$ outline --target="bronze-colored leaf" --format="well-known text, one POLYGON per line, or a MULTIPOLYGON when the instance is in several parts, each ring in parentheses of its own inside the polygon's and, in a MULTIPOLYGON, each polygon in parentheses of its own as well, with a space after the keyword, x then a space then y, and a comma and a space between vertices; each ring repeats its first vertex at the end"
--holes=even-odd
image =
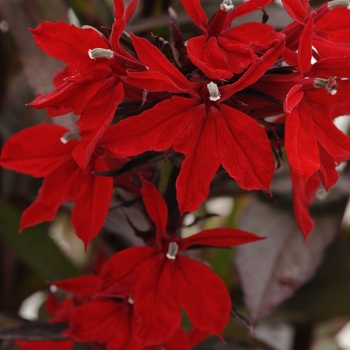
POLYGON ((266 240, 238 247, 236 263, 240 274, 246 302, 253 324, 263 317, 271 313, 275 307, 294 294, 298 288, 312 277, 322 261, 325 250, 335 237, 342 219, 346 202, 343 198, 335 202, 327 203, 326 199, 319 212, 314 214, 315 228, 305 243, 303 238, 291 213, 258 199, 252 202, 243 215, 239 224, 239 228, 257 233, 262 236, 267 236, 266 240))

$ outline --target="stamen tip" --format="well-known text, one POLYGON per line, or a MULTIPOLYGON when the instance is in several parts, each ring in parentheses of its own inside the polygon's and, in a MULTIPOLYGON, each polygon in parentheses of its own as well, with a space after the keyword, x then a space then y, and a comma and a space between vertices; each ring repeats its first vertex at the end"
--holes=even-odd
POLYGON ((329 1, 327 5, 328 6, 328 10, 330 10, 330 11, 336 8, 342 7, 346 7, 347 10, 350 10, 350 0, 332 0, 334 1, 329 1))
POLYGON ((66 132, 60 139, 60 140, 63 144, 67 144, 70 140, 75 139, 80 141, 81 139, 80 135, 78 133, 74 132, 66 132))
POLYGON ((68 139, 63 136, 60 138, 60 140, 63 144, 67 144, 68 143, 68 139))
POLYGON ((176 242, 171 242, 169 243, 168 252, 166 253, 166 257, 169 259, 174 260, 176 259, 176 255, 178 251, 179 246, 178 245, 176 242))
POLYGON ((89 49, 88 51, 88 55, 90 58, 91 59, 95 59, 95 58, 92 53, 93 50, 89 49))
POLYGON ((93 49, 89 49, 88 52, 90 59, 103 58, 112 59, 113 57, 113 51, 109 49, 100 48, 97 48, 93 49))
POLYGON ((210 82, 207 86, 209 93, 209 99, 212 101, 218 101, 220 98, 220 92, 217 86, 214 82, 210 82))
POLYGON ((220 9, 223 11, 228 12, 232 10, 233 10, 234 6, 232 2, 232 0, 224 0, 220 5, 220 9))

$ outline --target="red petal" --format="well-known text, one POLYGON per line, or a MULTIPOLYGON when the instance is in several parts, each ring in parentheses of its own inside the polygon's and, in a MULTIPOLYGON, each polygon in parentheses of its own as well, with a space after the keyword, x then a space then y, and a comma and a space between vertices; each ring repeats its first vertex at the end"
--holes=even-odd
POLYGON ((45 22, 39 25, 36 29, 32 30, 33 35, 36 43, 44 52, 60 60, 74 65, 86 73, 90 72, 96 65, 96 61, 91 59, 88 54, 88 49, 101 48, 109 49, 109 47, 103 37, 94 30, 89 28, 82 29, 73 25, 69 25, 61 20, 55 23, 45 22))
POLYGON ((168 209, 166 204, 163 198, 160 194, 155 186, 149 182, 142 178, 141 179, 143 184, 141 191, 144 204, 149 215, 152 220, 155 224, 157 228, 157 240, 160 248, 161 247, 162 237, 166 237, 166 229, 168 214, 168 209))
POLYGON ((104 265, 100 274, 101 279, 97 287, 97 293, 104 296, 119 297, 128 297, 135 294, 143 283, 148 277, 151 272, 153 267, 157 265, 157 262, 162 264, 163 260, 163 254, 159 254, 155 249, 148 247, 132 247, 117 253, 109 260, 104 265))
POLYGON ((319 175, 322 183, 326 191, 327 191, 337 182, 339 175, 337 170, 336 169, 336 165, 337 165, 333 157, 320 145, 319 144, 319 149, 321 161, 321 166, 319 171, 319 175))
POLYGON ((294 109, 287 117, 285 135, 285 146, 289 162, 292 169, 295 174, 305 180, 309 178, 313 174, 320 168, 319 153, 314 128, 314 124, 312 118, 312 112, 311 112, 308 104, 304 102, 300 102, 299 106, 294 109))
POLYGON ((246 23, 224 32, 218 38, 218 42, 225 57, 228 65, 233 73, 240 73, 250 65, 254 61, 259 58, 255 52, 263 52, 274 46, 281 37, 281 35, 275 32, 274 28, 269 25, 257 23, 246 23))
POLYGON ((198 101, 195 99, 173 96, 171 99, 160 102, 154 107, 136 116, 128 118, 109 128, 104 136, 104 145, 112 151, 116 156, 133 156, 150 150, 161 151, 168 149, 174 142, 186 129, 196 115, 204 106, 196 107, 198 101))
POLYGON ((299 42, 298 49, 298 67, 301 73, 305 72, 309 69, 311 65, 312 53, 312 43, 314 27, 314 15, 311 15, 310 18, 306 24, 303 31, 299 42))
POLYGON ((349 114, 350 106, 350 100, 348 97, 350 94, 350 81, 346 80, 339 80, 338 78, 337 82, 338 86, 337 93, 333 95, 329 93, 324 89, 311 89, 304 92, 305 99, 309 104, 314 114, 320 114, 320 116, 327 116, 328 119, 333 120, 339 116, 349 114))
MULTIPOLYGON (((132 16, 136 9, 138 2, 138 0, 130 0, 125 12, 126 22, 128 22, 132 16)), ((115 2, 115 8, 118 3, 116 4, 115 2)), ((115 0, 113 1, 117 2, 117 0, 115 0)))
POLYGON ((272 0, 252 0, 245 2, 236 7, 229 13, 227 21, 230 23, 234 19, 248 14, 252 12, 256 11, 265 7, 274 1, 272 0))
POLYGON ((285 62, 290 66, 297 66, 298 64, 298 56, 297 52, 286 47, 285 47, 282 53, 282 56, 285 62))
MULTIPOLYGON (((231 78, 235 72, 231 70, 223 51, 219 45, 217 38, 212 36, 208 39, 204 36, 199 36, 189 40, 187 44, 187 52, 192 63, 202 70, 205 75, 209 78, 212 79, 222 80, 231 78)), ((241 72, 243 69, 238 70, 236 67, 237 73, 241 72)))
MULTIPOLYGON (((164 55, 164 54, 147 40, 133 35, 131 35, 134 46, 137 54, 139 58, 147 67, 150 72, 154 71, 159 73, 173 81, 174 84, 179 87, 179 92, 188 90, 189 87, 194 86, 186 78, 164 55)), ((151 74, 149 78, 152 78, 151 74)))
POLYGON ((231 177, 233 177, 241 188, 248 190, 256 189, 269 191, 273 173, 275 168, 271 148, 270 142, 264 130, 254 119, 239 111, 225 105, 221 105, 221 116, 217 110, 216 125, 217 134, 221 136, 217 140, 217 145, 221 163, 231 177))
POLYGON ((48 124, 39 125, 27 128, 13 135, 4 145, 1 152, 0 165, 6 168, 37 177, 44 177, 50 174, 69 160, 72 160, 71 151, 76 145, 75 141, 64 144, 59 139, 69 130, 61 126, 48 124))
POLYGON ((128 76, 122 79, 129 84, 148 91, 157 91, 175 92, 173 93, 180 92, 188 92, 189 88, 180 87, 176 84, 172 78, 164 75, 164 74, 157 72, 139 72, 127 71, 128 76))
POLYGON ((84 296, 92 296, 95 292, 96 286, 100 278, 96 275, 85 275, 83 276, 75 277, 62 280, 53 282, 51 284, 63 290, 77 295, 84 296))
POLYGON ((124 95, 123 85, 120 83, 116 85, 116 80, 112 77, 105 80, 103 85, 100 89, 95 91, 95 94, 87 104, 85 109, 77 123, 80 129, 79 133, 82 137, 82 141, 78 145, 73 152, 73 156, 75 160, 81 168, 86 169, 96 145, 112 122, 116 110, 124 95))
POLYGON ((305 239, 306 239, 309 233, 313 230, 314 226, 314 222, 309 213, 308 206, 312 204, 313 199, 315 193, 319 187, 320 181, 318 174, 316 173, 307 180, 301 178, 291 171, 291 178, 293 186, 293 202, 294 214, 298 225, 305 239))
POLYGON ((206 31, 208 24, 208 20, 206 15, 203 9, 200 4, 200 0, 181 0, 181 2, 187 13, 191 18, 192 20, 196 25, 196 26, 202 30, 202 32, 206 32, 206 31))
POLYGON ((173 270, 173 287, 175 298, 179 306, 185 310, 191 321, 197 328, 212 334, 216 334, 220 337, 223 330, 228 322, 231 308, 231 302, 229 294, 222 280, 209 268, 205 265, 187 257, 183 256, 177 256, 175 262, 173 270))
MULTIPOLYGON (((344 57, 349 57, 350 55, 350 48, 346 46, 342 46, 323 39, 321 38, 317 38, 313 40, 313 45, 317 51, 317 54, 320 59, 330 58, 337 57, 337 58, 344 57)), ((346 76, 342 74, 341 76, 346 76)))
POLYGON ((100 343, 106 344, 108 349, 119 350, 131 349, 132 350, 142 350, 134 336, 134 327, 133 312, 131 306, 109 299, 111 300, 97 300, 78 307, 73 311, 72 317, 68 329, 65 333, 78 341, 82 342, 96 341, 100 343))
POLYGON ((193 326, 188 333, 188 337, 191 348, 197 345, 201 342, 208 336, 208 332, 204 331, 201 330, 196 327, 193 326))
POLYGON ((182 251, 193 245, 203 245, 219 247, 226 247, 235 246, 264 239, 264 238, 248 232, 237 229, 229 228, 215 228, 213 229, 205 230, 193 235, 178 242, 179 246, 179 251, 182 251))
POLYGON ((304 25, 306 17, 310 14, 311 10, 311 8, 307 0, 282 0, 283 5, 286 10, 291 17, 296 21, 304 25))
POLYGON ((301 84, 292 87, 289 91, 283 103, 283 109, 285 113, 291 113, 294 108, 298 105, 302 98, 304 94, 301 90, 302 86, 301 84))
POLYGON ((120 51, 121 46, 119 42, 121 36, 124 30, 126 25, 125 8, 125 4, 124 0, 114 0, 114 21, 111 34, 109 39, 111 43, 112 50, 119 53, 120 51))
POLYGON ((238 81, 232 84, 223 87, 219 89, 221 93, 221 102, 229 98, 235 93, 247 87, 255 82, 270 68, 274 65, 276 61, 280 56, 284 48, 285 42, 285 38, 283 34, 276 34, 276 42, 275 46, 265 52, 258 60, 254 62, 238 81))
POLYGON ((187 335, 181 327, 180 326, 170 339, 163 344, 158 345, 154 345, 143 347, 142 350, 190 350, 190 347, 187 335))
MULTIPOLYGON (((170 339, 164 344, 167 350, 190 350, 189 340, 188 339, 187 335, 181 327, 178 328, 178 329, 170 339)), ((144 349, 147 350, 151 350, 149 349, 144 349)))
POLYGON ((173 282, 178 283, 173 279, 172 272, 172 266, 174 262, 167 260, 154 265, 150 274, 143 284, 138 293, 134 295, 134 310, 139 322, 139 326, 136 333, 137 338, 143 346, 164 343, 170 339, 180 325, 181 319, 181 313, 179 307, 174 299, 173 290, 173 282))
POLYGON ((315 77, 327 77, 336 76, 339 78, 346 77, 350 76, 350 51, 348 51, 348 55, 345 57, 333 57, 322 59, 313 64, 310 74, 315 77))
MULTIPOLYGON (((70 185, 73 186, 78 182, 80 188, 78 197, 74 198, 75 204, 72 214, 72 223, 75 227, 77 236, 84 242, 85 246, 99 233, 105 221, 109 210, 112 197, 113 183, 113 179, 109 177, 96 176, 91 174, 86 174, 81 171, 78 181, 70 185)), ((96 160, 95 170, 102 171, 106 171, 110 169, 101 161, 96 160)))
POLYGON ((335 161, 339 164, 344 161, 350 159, 350 137, 342 132, 334 125, 333 121, 329 116, 328 110, 332 108, 332 106, 327 106, 328 108, 323 107, 325 106, 320 107, 310 103, 310 110, 311 108, 314 124, 314 131, 316 135, 318 141, 322 146, 327 151, 329 155, 333 157, 335 161))
MULTIPOLYGON (((340 7, 324 13, 317 22, 316 28, 317 36, 327 39, 327 41, 337 44, 340 44, 345 46, 349 46, 350 40, 350 13, 348 9, 344 6, 345 7, 340 7)), ((328 56, 336 56, 333 52, 329 52, 328 56)), ((323 4, 326 6, 328 4, 323 4)))
POLYGON ((196 114, 194 109, 190 112, 192 119, 187 128, 176 140, 173 146, 174 150, 185 154, 185 159, 182 163, 180 173, 176 182, 177 196, 179 207, 181 213, 198 209, 201 203, 207 198, 211 181, 215 175, 220 165, 220 162, 218 154, 217 141, 218 136, 215 123, 215 116, 212 114, 205 115, 204 104, 198 107, 196 114))
MULTIPOLYGON (((80 78, 76 81, 66 83, 62 85, 56 90, 46 95, 38 96, 30 105, 36 108, 45 108, 49 107, 58 108, 65 107, 72 108, 74 113, 81 116, 77 123, 80 129, 80 133, 82 140, 74 151, 74 158, 81 168, 85 169, 95 148, 96 144, 112 121, 117 107, 124 96, 123 87, 114 76, 110 76, 110 70, 96 70, 91 76, 80 78)), ((105 66, 100 66, 101 69, 105 66)))
POLYGON ((81 171, 73 160, 71 160, 49 175, 45 179, 42 186, 39 191, 39 195, 36 201, 25 210, 21 218, 20 231, 27 227, 36 225, 45 221, 52 221, 55 217, 57 211, 62 203, 66 199, 69 185, 67 181, 67 176, 76 179, 76 173, 81 171))

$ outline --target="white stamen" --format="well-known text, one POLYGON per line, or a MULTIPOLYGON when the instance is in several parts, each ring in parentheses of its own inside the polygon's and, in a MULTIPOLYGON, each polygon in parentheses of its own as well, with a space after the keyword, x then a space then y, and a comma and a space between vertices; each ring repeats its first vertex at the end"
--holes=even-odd
POLYGON ((350 9, 350 1, 348 0, 333 0, 328 2, 328 9, 331 10, 332 10, 339 7, 346 7, 349 11, 350 9))
POLYGON ((223 1, 220 5, 220 9, 223 11, 229 12, 230 11, 234 8, 234 6, 232 2, 232 0, 223 0, 223 1))
POLYGON ((69 140, 75 139, 80 140, 81 140, 81 138, 79 134, 75 132, 68 132, 64 134, 60 139, 60 140, 63 144, 67 144, 69 140))
POLYGON ((177 243, 175 242, 170 242, 169 244, 168 251, 166 255, 167 258, 170 259, 175 260, 177 252, 178 252, 178 247, 179 247, 177 243))
POLYGON ((313 84, 315 88, 323 88, 329 93, 334 96, 337 92, 338 85, 336 81, 337 76, 334 76, 327 79, 319 78, 315 78, 314 84, 313 84))
POLYGON ((127 300, 129 304, 134 304, 134 299, 132 295, 130 295, 127 300))
POLYGON ((220 99, 220 94, 219 90, 217 86, 214 82, 210 82, 207 86, 209 93, 210 97, 208 98, 212 101, 216 101, 220 99))
POLYGON ((88 51, 88 54, 91 59, 102 58, 112 59, 113 57, 113 51, 109 49, 97 48, 93 49, 89 49, 88 51))

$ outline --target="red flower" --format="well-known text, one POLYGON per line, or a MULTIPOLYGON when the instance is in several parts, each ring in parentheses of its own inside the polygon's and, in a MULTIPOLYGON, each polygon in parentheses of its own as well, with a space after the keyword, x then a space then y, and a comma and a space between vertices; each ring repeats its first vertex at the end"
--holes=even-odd
POLYGON ((276 99, 283 102, 283 110, 286 114, 284 142, 291 170, 291 176, 293 187, 294 210, 299 227, 306 238, 313 228, 313 223, 307 208, 312 202, 313 196, 321 181, 327 191, 338 179, 336 166, 350 158, 350 138, 342 132, 335 126, 333 121, 336 117, 349 113, 350 107, 348 96, 350 92, 350 83, 347 78, 350 74, 350 57, 335 57, 322 59, 311 65, 315 13, 312 13, 303 28, 296 56, 297 68, 290 74, 271 74, 263 76, 259 81, 252 85, 252 89, 262 91, 276 99))
POLYGON ((115 20, 109 40, 96 30, 89 28, 78 28, 61 21, 55 23, 45 22, 32 31, 36 44, 46 53, 69 64, 70 68, 64 72, 71 75, 65 77, 60 85, 51 93, 39 96, 29 105, 38 108, 47 108, 51 116, 56 116, 65 113, 70 110, 81 117, 77 123, 82 141, 73 152, 73 156, 79 166, 85 170, 93 153, 97 143, 113 120, 117 107, 124 97, 124 89, 119 77, 125 73, 125 69, 116 56, 121 55, 131 62, 137 62, 122 47, 118 41, 123 31, 127 20, 131 15, 137 0, 132 1, 126 11, 124 11, 124 0, 115 0, 115 20))
POLYGON ((12 136, 4 145, 0 160, 0 166, 40 178, 45 178, 37 199, 22 215, 20 230, 45 221, 52 221, 64 200, 76 203, 72 212, 72 222, 75 227, 77 236, 87 245, 98 233, 102 226, 107 215, 111 200, 113 185, 112 178, 93 176, 90 171, 105 171, 109 169, 98 154, 93 155, 85 173, 77 164, 72 157, 72 152, 80 141, 74 140, 64 143, 60 140, 68 130, 58 125, 43 124, 25 129, 12 136))
POLYGON ((66 314, 65 309, 61 310, 61 306, 67 299, 64 300, 58 307, 54 307, 55 319, 56 322, 69 322, 69 327, 63 333, 78 342, 96 342, 106 345, 108 350, 141 350, 141 348, 147 350, 189 350, 188 340, 185 332, 179 327, 173 336, 166 343, 143 348, 135 337, 135 330, 138 322, 133 310, 133 301, 132 297, 122 299, 99 297, 94 297, 96 286, 99 281, 99 276, 95 275, 87 275, 68 279, 52 283, 57 287, 72 294, 75 306, 76 307, 70 308, 68 317, 57 319, 62 313, 66 314))
POLYGON ((285 143, 288 158, 293 172, 298 176, 306 180, 318 170, 323 171, 322 181, 327 191, 334 184, 337 179, 334 175, 336 165, 350 158, 350 138, 337 129, 333 122, 334 118, 349 110, 349 105, 342 94, 338 95, 337 90, 339 86, 349 92, 350 86, 349 81, 339 82, 335 78, 348 77, 350 72, 350 59, 346 57, 323 59, 311 65, 312 50, 313 14, 304 28, 298 48, 298 67, 301 74, 309 79, 304 79, 301 84, 296 84, 289 92, 286 98, 285 103, 287 113, 285 143), (332 105, 343 104, 340 108, 332 105), (326 76, 327 78, 320 78, 326 76))
POLYGON ((224 283, 205 265, 187 257, 178 254, 191 246, 198 245, 204 245, 224 247, 251 242, 261 238, 247 232, 233 229, 221 228, 203 231, 186 239, 169 237, 166 233, 167 208, 163 199, 157 191, 155 186, 143 180, 142 194, 147 211, 157 228, 156 239, 157 247, 133 247, 115 254, 104 266, 101 272, 101 279, 98 288, 98 294, 104 296, 125 298, 132 295, 134 302, 134 311, 139 323, 135 335, 142 345, 160 344, 168 340, 179 327, 181 319, 180 308, 184 309, 195 326, 200 329, 220 336, 223 329, 228 321, 231 307, 230 297, 224 283))
POLYGON ((155 345, 151 347, 142 347, 135 336, 135 330, 137 327, 137 319, 134 314, 133 307, 128 300, 118 300, 114 298, 97 298, 78 307, 73 311, 71 319, 69 323, 69 327, 64 333, 73 339, 80 342, 86 342, 95 341, 99 343, 106 344, 108 350, 139 350, 143 349, 148 350, 160 350, 164 349, 175 350, 185 350, 189 349, 187 337, 184 331, 179 327, 174 336, 162 345, 155 345))
POLYGON ((210 182, 221 164, 242 189, 269 189, 274 169, 274 163, 270 142, 265 132, 254 119, 224 103, 235 93, 245 88, 257 80, 278 58, 283 48, 284 40, 280 41, 278 45, 266 52, 263 59, 256 61, 238 81, 233 84, 219 87, 213 82, 197 76, 193 76, 193 82, 186 79, 166 58, 158 49, 146 40, 133 36, 133 42, 139 58, 148 68, 148 72, 128 72, 127 83, 150 91, 168 91, 181 94, 157 103, 154 107, 136 116, 128 118, 109 128, 105 135, 106 146, 118 156, 133 156, 149 150, 161 151, 170 148, 185 155, 177 182, 177 198, 181 212, 197 210, 202 201, 206 199, 209 191, 210 182))
POLYGON ((188 55, 194 65, 201 69, 206 76, 211 79, 222 80, 231 78, 235 74, 241 73, 246 69, 265 52, 279 42, 282 37, 271 26, 258 23, 247 23, 230 29, 231 23, 234 19, 267 6, 273 0, 251 0, 233 9, 233 3, 229 0, 224 0, 219 9, 209 22, 200 4, 199 0, 180 0, 193 21, 202 30, 202 35, 190 39, 186 45, 188 55))
POLYGON ((311 7, 308 0, 282 0, 283 5, 294 21, 281 31, 286 35, 286 48, 283 56, 290 65, 295 65, 296 52, 304 27, 310 19, 310 15, 315 17, 315 27, 312 36, 312 46, 316 49, 312 52, 317 59, 329 57, 344 56, 350 55, 350 51, 349 47, 350 41, 350 11, 347 9, 348 3, 339 1, 330 1, 321 5, 315 12, 311 12, 311 7))
MULTIPOLYGON (((57 282, 61 289, 66 289, 62 287, 67 287, 67 290, 79 292, 78 297, 70 297, 60 300, 55 293, 50 293, 45 303, 45 310, 53 316, 46 321, 49 323, 67 323, 71 320, 72 312, 86 297, 88 291, 92 292, 89 295, 91 296, 95 288, 98 278, 97 276, 89 275, 87 276, 81 276, 76 278, 72 278, 57 282)), ((56 350, 69 350, 73 349, 74 341, 68 338, 66 339, 57 341, 49 340, 28 341, 22 340, 15 341, 15 344, 20 347, 21 350, 45 350, 49 349, 56 350)))

